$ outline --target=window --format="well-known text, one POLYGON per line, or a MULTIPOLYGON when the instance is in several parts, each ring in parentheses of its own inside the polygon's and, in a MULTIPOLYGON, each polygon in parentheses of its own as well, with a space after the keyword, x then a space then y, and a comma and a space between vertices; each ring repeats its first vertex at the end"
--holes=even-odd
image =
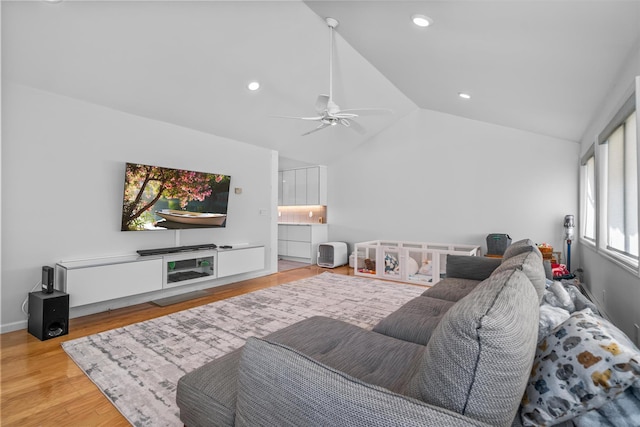
POLYGON ((583 224, 582 237, 595 244, 596 238, 596 187, 595 160, 594 147, 592 146, 583 158, 581 164, 582 182, 583 188, 582 192, 583 216, 581 223, 583 224))
MULTIPOLYGON (((613 255, 621 255, 624 260, 632 259, 637 265, 638 253, 638 168, 635 99, 635 94, 627 101, 623 107, 601 134, 598 139, 603 148, 602 153, 604 162, 604 175, 603 179, 604 201, 605 229, 603 239, 606 244, 606 249, 611 251, 613 255)), ((588 203, 585 207, 585 215, 588 215, 587 209, 588 203)))

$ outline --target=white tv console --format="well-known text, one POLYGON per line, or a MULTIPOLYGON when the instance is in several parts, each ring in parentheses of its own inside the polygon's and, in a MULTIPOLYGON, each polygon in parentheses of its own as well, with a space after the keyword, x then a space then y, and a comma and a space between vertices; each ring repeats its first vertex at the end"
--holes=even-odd
POLYGON ((265 262, 264 258, 265 250, 264 246, 239 246, 234 248, 201 250, 157 255, 141 256, 137 255, 76 261, 61 261, 55 265, 57 289, 69 294, 69 303, 72 308, 105 301, 197 283, 264 269, 265 262))

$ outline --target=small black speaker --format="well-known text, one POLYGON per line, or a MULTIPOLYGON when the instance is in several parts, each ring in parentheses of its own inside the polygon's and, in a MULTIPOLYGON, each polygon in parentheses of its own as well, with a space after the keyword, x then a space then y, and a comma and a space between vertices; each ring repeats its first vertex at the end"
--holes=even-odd
POLYGON ((69 312, 69 295, 61 291, 53 290, 52 293, 38 292, 33 292, 29 294, 28 301, 29 312, 28 325, 28 332, 43 341, 49 339, 68 334, 69 312))
POLYGON ((54 268, 47 266, 42 266, 42 291, 48 293, 53 293, 54 287, 54 268))

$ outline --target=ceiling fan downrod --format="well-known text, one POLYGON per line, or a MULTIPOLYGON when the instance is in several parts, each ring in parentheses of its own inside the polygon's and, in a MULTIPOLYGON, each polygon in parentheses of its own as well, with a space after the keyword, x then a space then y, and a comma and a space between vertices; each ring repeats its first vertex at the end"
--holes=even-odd
POLYGON ((339 22, 335 19, 328 16, 325 20, 330 29, 330 50, 329 73, 329 99, 330 103, 333 100, 332 91, 333 86, 332 81, 332 69, 334 42, 334 29, 338 26, 339 22))

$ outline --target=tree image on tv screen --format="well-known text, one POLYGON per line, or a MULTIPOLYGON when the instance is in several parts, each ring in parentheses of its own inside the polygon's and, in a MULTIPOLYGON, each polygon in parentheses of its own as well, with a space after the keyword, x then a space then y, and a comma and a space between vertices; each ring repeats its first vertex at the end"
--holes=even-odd
MULTIPOLYGON (((171 209, 159 211, 174 213, 174 217, 184 217, 188 219, 201 215, 214 203, 216 194, 221 192, 228 196, 229 186, 229 176, 153 166, 132 164, 128 163, 126 168, 122 220, 122 231, 147 229, 150 223, 155 225, 156 219, 153 209, 156 204, 165 206, 171 209), (205 203, 211 199, 211 203, 205 203)), ((223 204, 217 206, 218 210, 225 210, 217 214, 226 214, 226 197, 223 204)), ((173 223, 169 217, 167 224, 173 223)), ((161 222, 156 225, 161 227, 161 222)))

